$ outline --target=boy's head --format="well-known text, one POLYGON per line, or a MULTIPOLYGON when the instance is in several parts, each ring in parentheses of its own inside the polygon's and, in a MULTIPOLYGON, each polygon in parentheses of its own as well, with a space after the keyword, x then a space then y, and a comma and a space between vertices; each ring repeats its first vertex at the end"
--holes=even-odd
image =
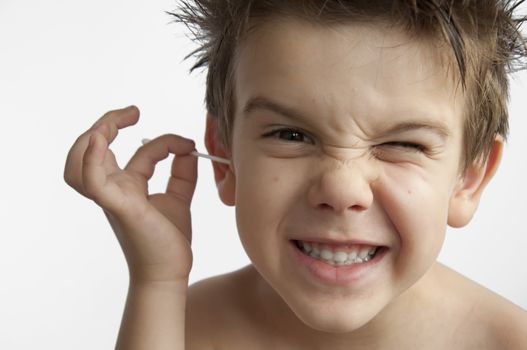
POLYGON ((392 301, 408 289, 418 298, 425 290, 414 287, 432 266, 442 245, 446 225, 462 226, 471 219, 482 191, 498 165, 507 126, 507 73, 520 51, 521 38, 510 15, 510 3, 499 1, 349 1, 198 1, 177 16, 195 30, 203 45, 197 67, 208 65, 207 102, 209 116, 206 140, 210 153, 226 151, 232 158, 232 168, 215 165, 215 175, 223 202, 236 206, 238 230, 243 244, 256 269, 296 315, 312 328, 335 332, 350 332, 395 307, 392 301))
POLYGON ((506 139, 508 128, 507 100, 508 94, 507 73, 523 67, 519 59, 524 58, 525 44, 519 31, 522 20, 514 19, 511 14, 522 1, 500 0, 470 1, 426 0, 370 1, 366 0, 330 1, 311 0, 307 1, 232 1, 199 0, 195 1, 184 1, 180 11, 172 14, 191 29, 195 39, 201 46, 191 54, 197 55, 197 63, 191 68, 208 67, 206 94, 206 104, 210 115, 216 117, 219 135, 227 148, 230 148, 236 100, 234 78, 238 52, 250 35, 259 25, 273 18, 299 18, 320 26, 330 27, 334 25, 348 23, 384 23, 404 30, 412 39, 425 41, 434 46, 444 59, 444 64, 461 86, 466 98, 464 111, 463 168, 470 163, 483 158, 489 151, 496 135, 506 139))

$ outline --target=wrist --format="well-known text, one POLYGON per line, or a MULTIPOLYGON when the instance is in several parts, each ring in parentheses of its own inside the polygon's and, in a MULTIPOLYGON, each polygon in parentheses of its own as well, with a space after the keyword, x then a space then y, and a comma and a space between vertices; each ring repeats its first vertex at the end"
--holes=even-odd
MULTIPOLYGON (((190 268, 186 269, 180 268, 169 268, 162 266, 149 264, 145 265, 133 264, 128 263, 129 278, 130 284, 138 285, 167 286, 168 289, 172 286, 176 286, 180 287, 181 285, 188 286, 189 275, 190 273, 190 268)), ((165 264, 168 266, 173 264, 165 264)))
POLYGON ((132 276, 131 274, 129 281, 130 287, 135 287, 149 289, 154 289, 177 290, 185 290, 185 293, 188 288, 188 277, 179 279, 163 280, 141 277, 143 276, 132 276))

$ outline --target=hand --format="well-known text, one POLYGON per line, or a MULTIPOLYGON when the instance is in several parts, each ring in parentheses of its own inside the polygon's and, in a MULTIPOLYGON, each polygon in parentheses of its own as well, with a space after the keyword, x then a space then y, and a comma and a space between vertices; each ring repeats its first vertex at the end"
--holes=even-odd
POLYGON ((118 130, 137 123, 139 116, 139 111, 135 105, 127 108, 108 112, 87 131, 78 138, 68 153, 64 174, 65 181, 78 192, 96 202, 104 211, 125 255, 130 272, 131 281, 135 280, 143 282, 177 282, 187 279, 192 265, 190 205, 197 179, 197 159, 189 154, 195 147, 194 142, 176 135, 164 135, 152 140, 138 149, 124 169, 119 168, 113 153, 108 147, 118 134, 118 130), (148 180, 152 177, 156 164, 171 153, 175 155, 166 192, 152 195, 148 194, 148 180))

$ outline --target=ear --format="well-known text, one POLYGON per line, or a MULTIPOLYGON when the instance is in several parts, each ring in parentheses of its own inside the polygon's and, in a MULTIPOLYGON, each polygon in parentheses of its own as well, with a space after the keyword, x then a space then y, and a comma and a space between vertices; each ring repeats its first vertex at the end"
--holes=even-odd
POLYGON ((491 151, 486 159, 475 163, 468 168, 464 174, 462 174, 450 199, 450 204, 448 214, 448 225, 452 227, 461 227, 467 225, 473 217, 478 205, 483 191, 495 173, 499 165, 501 159, 503 148, 503 139, 498 135, 494 141, 491 151))
MULTIPOLYGON (((219 196, 223 203, 229 206, 235 206, 235 176, 231 166, 222 163, 212 162, 215 180, 219 196)), ((215 116, 208 114, 207 116, 205 136, 205 144, 209 154, 219 156, 225 158, 230 159, 230 154, 227 154, 225 146, 218 136, 217 123, 217 119, 215 116)))

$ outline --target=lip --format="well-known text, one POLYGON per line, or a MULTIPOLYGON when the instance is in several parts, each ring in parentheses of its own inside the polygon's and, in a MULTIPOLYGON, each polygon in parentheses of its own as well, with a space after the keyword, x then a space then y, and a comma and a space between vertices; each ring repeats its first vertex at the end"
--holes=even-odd
MULTIPOLYGON (((375 278, 387 254, 390 250, 388 247, 363 241, 338 241, 338 245, 349 244, 357 244, 374 245, 380 247, 373 259, 363 263, 348 265, 333 266, 303 253, 296 245, 295 240, 289 240, 289 248, 301 271, 307 278, 326 285, 347 286, 355 284, 362 284, 375 278)), ((304 238, 303 241, 309 241, 330 244, 335 244, 335 240, 324 240, 317 239, 311 240, 304 238)))
POLYGON ((313 243, 324 244, 337 247, 339 246, 356 245, 366 245, 378 247, 382 247, 386 245, 385 244, 368 240, 355 239, 351 240, 343 240, 327 238, 313 237, 292 237, 291 240, 296 241, 312 242, 313 243))
POLYGON ((381 247, 386 246, 386 244, 369 240, 354 239, 352 240, 345 239, 341 240, 337 239, 316 237, 303 236, 301 237, 291 237, 290 241, 291 240, 295 241, 314 242, 312 243, 326 244, 332 246, 360 245, 372 246, 376 246, 381 247))

